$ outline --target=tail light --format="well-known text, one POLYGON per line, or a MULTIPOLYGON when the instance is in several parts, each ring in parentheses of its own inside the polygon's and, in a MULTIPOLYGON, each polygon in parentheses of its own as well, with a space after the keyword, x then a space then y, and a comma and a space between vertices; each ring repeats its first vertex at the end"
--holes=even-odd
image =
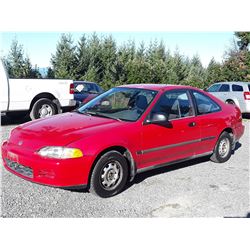
POLYGON ((71 83, 70 86, 70 92, 69 90, 70 94, 74 94, 74 83, 71 83))
POLYGON ((250 100, 250 92, 244 92, 244 99, 246 100, 250 100))

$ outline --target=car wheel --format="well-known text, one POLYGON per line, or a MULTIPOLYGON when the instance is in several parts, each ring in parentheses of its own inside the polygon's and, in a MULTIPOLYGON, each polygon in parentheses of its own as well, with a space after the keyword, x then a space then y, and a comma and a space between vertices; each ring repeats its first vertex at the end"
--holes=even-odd
POLYGON ((121 192, 125 185, 127 181, 128 177, 128 165, 126 159, 122 155, 122 154, 116 151, 111 151, 106 153, 99 159, 95 165, 91 176, 90 185, 90 192, 101 197, 105 198, 113 196, 121 192))
POLYGON ((43 118, 51 116, 57 114, 57 110, 56 106, 51 100, 46 98, 42 98, 35 102, 31 110, 30 114, 30 118, 33 120, 41 118, 43 118))
POLYGON ((235 102, 232 100, 226 100, 227 101, 224 103, 229 104, 235 105, 235 102))
POLYGON ((213 154, 210 159, 215 162, 220 163, 226 162, 231 157, 232 151, 232 139, 229 133, 225 132, 223 132, 220 136, 215 147, 213 154))

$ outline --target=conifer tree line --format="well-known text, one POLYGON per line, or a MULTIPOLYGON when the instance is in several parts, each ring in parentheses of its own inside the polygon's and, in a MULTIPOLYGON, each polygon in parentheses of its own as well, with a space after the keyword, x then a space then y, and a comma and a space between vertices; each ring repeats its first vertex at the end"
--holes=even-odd
MULTIPOLYGON (((155 40, 147 46, 142 42, 138 47, 133 41, 128 41, 121 46, 118 46, 116 41, 111 35, 107 36, 99 36, 95 33, 89 36, 83 34, 79 40, 75 44, 71 34, 62 34, 56 46, 56 51, 52 54, 50 59, 52 67, 48 67, 46 78, 52 78, 82 80, 97 82, 105 89, 118 85, 136 83, 160 83, 189 85, 201 88, 205 88, 215 82, 224 81, 250 81, 250 53, 249 49, 250 39, 250 32, 234 32, 235 41, 231 48, 225 51, 224 59, 222 63, 217 62, 212 58, 208 66, 204 68, 198 54, 190 58, 181 54, 178 50, 170 51, 162 41, 155 40)), ((23 46, 18 44, 18 40, 14 40, 12 44, 8 55, 4 58, 9 74, 10 78, 42 78, 38 68, 32 68, 29 57, 24 55, 23 46)))

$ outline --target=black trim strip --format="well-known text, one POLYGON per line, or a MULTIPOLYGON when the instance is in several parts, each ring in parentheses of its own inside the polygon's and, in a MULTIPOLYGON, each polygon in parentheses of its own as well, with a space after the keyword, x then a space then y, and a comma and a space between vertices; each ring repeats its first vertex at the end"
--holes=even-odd
POLYGON ((144 150, 137 151, 136 154, 139 155, 145 154, 148 153, 171 148, 181 146, 190 144, 204 141, 209 140, 215 139, 217 137, 213 136, 209 136, 211 137, 207 137, 199 139, 188 141, 180 143, 168 145, 155 148, 148 149, 144 150))
POLYGON ((145 168, 139 169, 138 168, 137 173, 140 173, 155 169, 162 167, 171 165, 187 161, 188 160, 189 160, 201 157, 207 156, 212 154, 214 152, 212 151, 204 153, 203 154, 195 155, 194 155, 190 157, 187 157, 182 159, 169 162, 157 165, 151 166, 145 168))

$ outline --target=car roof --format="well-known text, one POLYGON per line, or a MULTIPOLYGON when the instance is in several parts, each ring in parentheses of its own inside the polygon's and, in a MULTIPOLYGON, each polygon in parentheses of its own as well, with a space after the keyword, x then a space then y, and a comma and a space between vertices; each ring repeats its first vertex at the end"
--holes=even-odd
POLYGON ((238 84, 241 85, 239 84, 245 85, 250 84, 250 82, 218 82, 213 84, 229 84, 230 85, 234 84, 238 84))
POLYGON ((182 88, 191 89, 197 89, 197 88, 189 86, 184 85, 180 85, 162 84, 157 84, 147 83, 144 83, 140 84, 133 84, 121 85, 117 87, 134 88, 136 88, 149 90, 162 91, 173 89, 184 89, 182 88))

